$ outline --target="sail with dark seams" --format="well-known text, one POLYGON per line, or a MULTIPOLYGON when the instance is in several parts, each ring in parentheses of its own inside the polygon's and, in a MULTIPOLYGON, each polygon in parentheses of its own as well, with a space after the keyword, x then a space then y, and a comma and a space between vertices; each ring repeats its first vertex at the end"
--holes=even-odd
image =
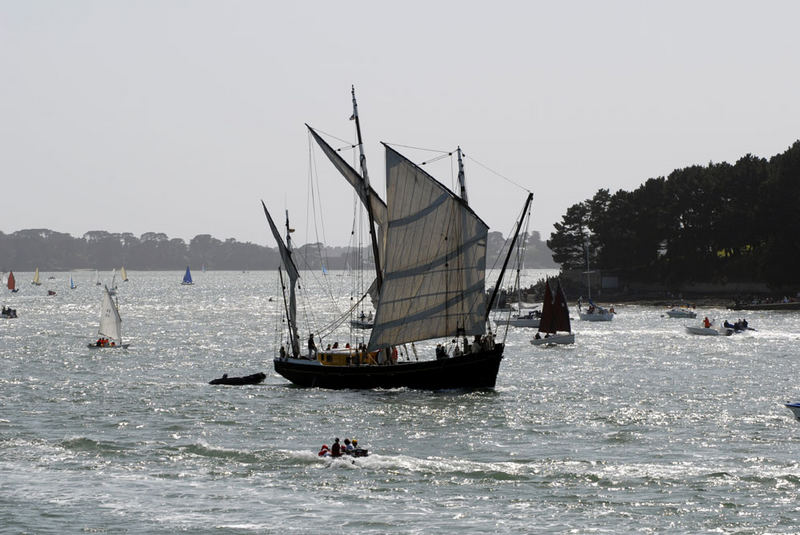
MULTIPOLYGON (((308 353, 304 355, 293 349, 290 354, 282 346, 279 357, 274 359, 275 371, 295 384, 306 387, 367 389, 404 387, 425 389, 494 388, 505 345, 495 341, 488 318, 491 307, 485 296, 486 247, 488 227, 467 204, 464 187, 461 198, 398 152, 386 145, 386 203, 381 202, 369 183, 355 95, 353 90, 353 111, 360 155, 361 174, 348 164, 309 126, 312 137, 357 192, 367 212, 369 232, 375 264, 375 281, 369 290, 376 292, 374 323, 368 342, 318 350, 312 333, 308 342, 308 353), (444 345, 428 346, 430 360, 420 359, 413 343, 446 338, 444 345)), ((282 252, 282 264, 291 278, 291 258, 283 252, 281 237, 265 208, 274 237, 282 252)), ((519 221, 493 292, 498 291, 521 226, 519 221)), ((283 294, 289 325, 294 326, 296 302, 283 294)), ((462 163, 459 157, 459 183, 464 184, 462 163)), ((533 197, 529 191, 525 204, 524 215, 533 197)), ((289 332, 293 341, 298 339, 296 332, 289 332)))

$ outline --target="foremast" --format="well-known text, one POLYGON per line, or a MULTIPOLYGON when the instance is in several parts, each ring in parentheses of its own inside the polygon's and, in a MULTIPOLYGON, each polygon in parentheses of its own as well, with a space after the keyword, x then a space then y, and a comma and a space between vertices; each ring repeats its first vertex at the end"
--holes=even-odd
POLYGON ((289 297, 287 311, 287 320, 289 328, 290 342, 292 353, 294 357, 300 357, 300 349, 299 336, 296 321, 296 283, 299 278, 299 273, 292 258, 292 253, 290 248, 291 242, 290 234, 292 230, 289 225, 288 209, 286 213, 286 245, 284 242, 277 227, 274 222, 262 199, 262 206, 269 225, 273 235, 278 245, 283 265, 289 279, 289 297))

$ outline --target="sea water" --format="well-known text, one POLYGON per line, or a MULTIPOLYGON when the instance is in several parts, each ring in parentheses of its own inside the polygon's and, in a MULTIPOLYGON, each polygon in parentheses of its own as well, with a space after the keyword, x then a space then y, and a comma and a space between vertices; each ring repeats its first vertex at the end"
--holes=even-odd
MULTIPOLYGON (((129 272, 130 282, 117 284, 126 349, 92 350, 85 345, 96 339, 102 288, 94 285, 94 272, 71 273, 79 288, 69 290, 69 273, 60 273, 40 287, 21 285, 21 292, 2 296, 3 303, 18 309, 19 319, 0 321, 0 533, 460 533, 791 533, 800 531, 800 425, 782 403, 800 398, 800 314, 699 309, 698 316, 734 320, 745 316, 755 331, 729 337, 702 337, 686 335, 684 326, 699 320, 669 319, 660 308, 617 304, 613 323, 573 322, 577 343, 572 347, 531 347, 532 330, 510 327, 496 388, 491 390, 430 392, 409 390, 333 391, 294 387, 273 372, 272 363, 285 328, 282 298, 276 272, 196 272, 194 286, 181 286, 182 272, 129 272), (372 453, 368 458, 332 460, 316 456, 321 445, 336 438, 355 437, 372 453), (268 374, 263 385, 235 387, 206 384, 223 373, 244 375, 260 371, 268 374)), ((299 321, 304 342, 310 329, 326 336, 316 344, 348 341, 347 322, 329 333, 336 316, 358 301, 347 273, 302 273, 299 321)), ((530 282, 542 273, 526 272, 530 282)))

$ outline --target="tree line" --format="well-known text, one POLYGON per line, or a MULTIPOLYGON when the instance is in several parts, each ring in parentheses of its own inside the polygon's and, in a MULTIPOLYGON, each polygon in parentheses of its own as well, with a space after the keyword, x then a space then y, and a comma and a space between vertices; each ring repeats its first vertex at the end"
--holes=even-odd
MULTIPOLYGON (((218 270, 246 270, 277 269, 280 263, 280 256, 277 248, 229 239, 223 241, 206 234, 197 235, 187 243, 182 238, 169 238, 165 233, 147 232, 138 237, 130 233, 112 233, 104 231, 91 231, 78 238, 48 229, 27 229, 8 234, 0 233, 0 270, 32 271, 36 268, 45 271, 65 271, 75 269, 90 269, 109 270, 123 266, 130 270, 179 270, 188 266, 218 270)), ((371 266, 371 248, 334 247, 312 242, 294 250, 294 259, 300 269, 345 269, 371 266)), ((555 267, 551 253, 537 231, 526 236, 526 267, 555 267)), ((500 253, 506 242, 500 232, 490 232, 487 242, 488 265, 500 253)))
POLYGON ((632 191, 600 189, 591 198, 569 207, 547 242, 555 260, 565 269, 585 269, 587 250, 591 268, 614 273, 628 280, 658 283, 673 287, 696 282, 764 282, 775 288, 799 285, 800 277, 797 262, 800 245, 800 140, 783 152, 768 159, 747 154, 735 163, 712 163, 677 169, 665 177, 651 178, 632 191))

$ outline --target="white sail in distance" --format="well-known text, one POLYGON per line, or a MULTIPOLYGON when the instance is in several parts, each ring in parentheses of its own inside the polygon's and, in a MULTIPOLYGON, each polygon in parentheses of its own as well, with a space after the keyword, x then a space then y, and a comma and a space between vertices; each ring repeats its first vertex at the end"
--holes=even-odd
POLYGON ((121 336, 121 323, 122 321, 117 308, 111 296, 107 286, 104 289, 103 298, 101 304, 101 310, 99 331, 99 335, 115 341, 117 345, 121 345, 122 341, 121 336))
POLYGON ((481 334, 485 333, 485 269, 488 226, 456 195, 412 162, 386 145, 387 225, 383 284, 369 346, 373 350, 403 343, 441 337, 481 334))

